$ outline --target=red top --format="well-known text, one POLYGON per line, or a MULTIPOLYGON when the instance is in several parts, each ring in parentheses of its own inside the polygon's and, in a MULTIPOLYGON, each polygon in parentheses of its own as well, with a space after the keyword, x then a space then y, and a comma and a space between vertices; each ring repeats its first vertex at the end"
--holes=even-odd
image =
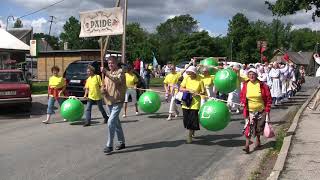
MULTIPOLYGON (((260 85, 261 92, 262 98, 263 99, 265 108, 265 112, 270 112, 271 107, 272 103, 272 99, 271 94, 269 88, 266 84, 266 83, 259 81, 260 85)), ((243 87, 240 94, 240 101, 244 106, 243 110, 243 114, 244 118, 247 118, 249 114, 248 112, 247 101, 246 95, 247 91, 247 83, 246 81, 243 85, 243 87)))
POLYGON ((133 63, 134 67, 135 70, 139 70, 140 68, 140 61, 141 63, 140 59, 136 59, 133 63))

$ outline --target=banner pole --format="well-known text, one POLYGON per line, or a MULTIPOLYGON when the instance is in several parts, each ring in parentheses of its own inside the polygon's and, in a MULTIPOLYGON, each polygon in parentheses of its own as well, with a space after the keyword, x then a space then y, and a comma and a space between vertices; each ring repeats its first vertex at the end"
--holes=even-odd
POLYGON ((125 54, 126 50, 126 32, 127 16, 127 9, 128 1, 126 0, 124 0, 124 25, 123 24, 124 31, 122 37, 122 55, 121 62, 125 64, 126 62, 126 52, 125 54))

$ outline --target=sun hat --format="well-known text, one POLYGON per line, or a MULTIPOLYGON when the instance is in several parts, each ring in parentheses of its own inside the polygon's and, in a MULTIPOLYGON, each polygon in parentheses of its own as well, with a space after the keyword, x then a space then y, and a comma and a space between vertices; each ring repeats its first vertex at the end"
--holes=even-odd
POLYGON ((188 72, 192 72, 196 74, 197 72, 197 70, 195 66, 191 66, 185 71, 188 72))
POLYGON ((255 73, 256 74, 257 74, 257 70, 255 68, 251 68, 248 70, 248 74, 251 72, 255 73))

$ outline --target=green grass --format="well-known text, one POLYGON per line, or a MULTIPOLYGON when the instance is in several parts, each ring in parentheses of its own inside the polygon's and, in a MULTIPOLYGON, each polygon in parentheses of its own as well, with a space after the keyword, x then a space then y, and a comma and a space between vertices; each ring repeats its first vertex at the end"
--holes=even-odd
POLYGON ((32 89, 31 87, 32 94, 45 94, 49 91, 47 90, 48 88, 48 82, 33 82, 32 85, 32 89))
POLYGON ((163 82, 164 78, 152 78, 150 81, 150 87, 162 87, 163 86, 163 82))

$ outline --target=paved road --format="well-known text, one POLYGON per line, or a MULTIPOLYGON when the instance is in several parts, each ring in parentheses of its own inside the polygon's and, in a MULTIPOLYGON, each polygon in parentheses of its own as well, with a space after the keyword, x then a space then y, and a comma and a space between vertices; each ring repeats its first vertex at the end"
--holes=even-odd
MULTIPOLYGON (((132 115, 125 119, 121 119, 128 147, 109 156, 104 155, 102 151, 106 140, 106 128, 96 106, 94 109, 94 125, 90 127, 84 127, 61 122, 59 115, 54 118, 57 123, 46 125, 40 123, 45 117, 46 101, 45 97, 34 98, 33 111, 29 114, 20 113, 16 110, 9 112, 0 112, 0 180, 15 180, 19 179, 34 180, 59 180, 66 179, 71 180, 94 179, 98 180, 113 179, 135 179, 139 180, 146 179, 226 179, 246 179, 265 151, 257 151, 247 155, 241 151, 245 141, 241 134, 241 130, 243 126, 243 121, 240 115, 233 115, 231 123, 221 132, 210 132, 203 129, 196 133, 197 137, 193 144, 185 144, 185 131, 182 124, 182 116, 172 121, 166 121, 168 104, 163 104, 158 114, 148 115, 142 114, 138 116, 132 115)), ((312 92, 317 83, 314 79, 310 79, 296 98, 280 107, 273 108, 271 118, 275 126, 283 123, 288 117, 288 113, 294 110, 297 106, 301 105, 312 92)), ((271 142, 266 142, 265 147, 270 147, 271 142)), ((129 108, 129 114, 133 114, 133 108, 129 108)))

